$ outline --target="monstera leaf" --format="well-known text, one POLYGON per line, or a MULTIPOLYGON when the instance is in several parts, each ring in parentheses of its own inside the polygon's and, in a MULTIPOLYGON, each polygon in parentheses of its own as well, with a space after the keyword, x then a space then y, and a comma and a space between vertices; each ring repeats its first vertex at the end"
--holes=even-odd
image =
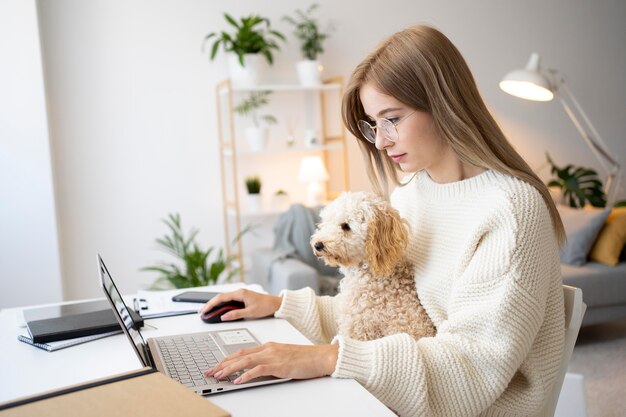
POLYGON ((595 207, 605 207, 607 203, 606 195, 603 189, 602 182, 598 177, 597 172, 589 168, 579 167, 569 164, 562 168, 556 166, 548 154, 546 154, 548 162, 551 166, 551 173, 557 177, 548 183, 549 187, 556 186, 561 188, 565 199, 570 206, 579 208, 584 206, 587 203, 595 207))

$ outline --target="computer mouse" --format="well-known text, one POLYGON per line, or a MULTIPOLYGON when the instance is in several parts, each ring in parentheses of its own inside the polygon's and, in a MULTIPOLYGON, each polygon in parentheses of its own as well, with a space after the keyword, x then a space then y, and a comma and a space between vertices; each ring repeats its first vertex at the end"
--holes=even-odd
POLYGON ((221 317, 228 312, 233 310, 245 308, 245 304, 242 302, 236 301, 231 301, 225 302, 217 305, 208 312, 201 315, 200 317, 204 322, 209 323, 222 323, 221 317))

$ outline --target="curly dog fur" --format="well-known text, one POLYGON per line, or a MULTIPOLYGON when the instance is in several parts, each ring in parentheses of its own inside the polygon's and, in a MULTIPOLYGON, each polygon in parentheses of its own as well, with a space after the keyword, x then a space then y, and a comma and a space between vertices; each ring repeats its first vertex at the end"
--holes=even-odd
POLYGON ((359 340, 372 340, 398 333, 406 333, 417 339, 435 334, 435 328, 419 300, 415 287, 413 264, 405 257, 405 249, 408 242, 408 225, 388 202, 371 193, 359 192, 344 193, 320 212, 321 221, 311 239, 311 245, 315 254, 331 266, 339 266, 344 276, 340 284, 340 306, 338 329, 339 334, 359 340))

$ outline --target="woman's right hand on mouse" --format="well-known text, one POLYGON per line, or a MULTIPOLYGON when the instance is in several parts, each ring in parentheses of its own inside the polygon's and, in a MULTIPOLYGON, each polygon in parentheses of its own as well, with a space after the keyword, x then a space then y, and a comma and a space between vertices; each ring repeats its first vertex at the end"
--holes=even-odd
POLYGON ((242 318, 261 318, 271 316, 279 309, 282 301, 282 297, 264 294, 259 293, 245 289, 239 289, 232 292, 221 293, 214 297, 203 306, 203 307, 197 311, 201 314, 207 313, 218 304, 230 301, 239 301, 244 303, 245 308, 230 311, 222 316, 222 321, 230 321, 242 318))

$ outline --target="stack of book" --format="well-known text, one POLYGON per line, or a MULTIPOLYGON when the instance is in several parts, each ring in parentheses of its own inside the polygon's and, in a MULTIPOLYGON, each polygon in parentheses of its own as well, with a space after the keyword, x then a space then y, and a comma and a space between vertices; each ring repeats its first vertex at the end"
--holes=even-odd
MULTIPOLYGON (((105 300, 100 301, 92 301, 66 305, 28 309, 23 312, 28 334, 19 335, 18 340, 50 352, 116 334, 122 332, 113 312, 105 300)), ((139 315, 133 315, 134 326, 142 327, 143 321, 139 315)))

